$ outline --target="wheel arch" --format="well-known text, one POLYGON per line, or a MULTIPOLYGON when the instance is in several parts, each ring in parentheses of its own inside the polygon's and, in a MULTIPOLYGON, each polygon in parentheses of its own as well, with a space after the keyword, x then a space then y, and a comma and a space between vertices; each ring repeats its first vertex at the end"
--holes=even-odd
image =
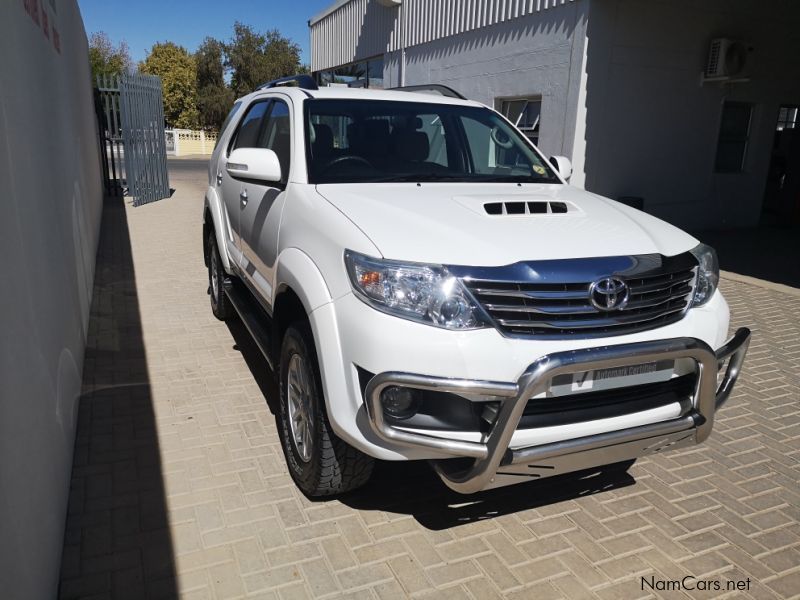
POLYGON ((226 238, 224 226, 224 217, 220 200, 213 188, 209 187, 205 196, 203 218, 203 254, 205 265, 208 266, 209 257, 207 243, 208 237, 213 229, 223 267, 227 273, 231 273, 231 266, 228 254, 224 242, 226 238))
POLYGON ((275 292, 272 312, 274 349, 279 353, 284 333, 290 324, 301 317, 310 320, 311 313, 319 307, 332 301, 332 297, 322 274, 308 255, 296 248, 289 248, 280 253, 278 258, 275 279, 275 292))

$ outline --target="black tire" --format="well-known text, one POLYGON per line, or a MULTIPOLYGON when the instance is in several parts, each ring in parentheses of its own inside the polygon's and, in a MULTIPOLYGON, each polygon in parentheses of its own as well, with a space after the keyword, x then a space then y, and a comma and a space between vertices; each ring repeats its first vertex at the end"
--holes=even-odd
POLYGON ((209 282, 208 291, 210 298, 212 312, 216 318, 223 321, 227 320, 233 316, 234 310, 229 299, 224 291, 226 276, 221 260, 215 235, 213 231, 209 234, 207 241, 208 255, 208 276, 209 282))
POLYGON ((289 471, 296 484, 309 498, 341 494, 360 487, 368 481, 373 469, 374 459, 338 438, 332 429, 328 418, 323 395, 319 367, 312 333, 306 320, 295 323, 288 328, 282 342, 280 361, 280 387, 279 432, 289 471), (310 393, 301 396, 307 401, 307 412, 313 417, 307 421, 310 442, 303 451, 296 441, 290 422, 289 389, 290 365, 293 360, 304 362, 302 367, 309 376, 305 381, 310 393))

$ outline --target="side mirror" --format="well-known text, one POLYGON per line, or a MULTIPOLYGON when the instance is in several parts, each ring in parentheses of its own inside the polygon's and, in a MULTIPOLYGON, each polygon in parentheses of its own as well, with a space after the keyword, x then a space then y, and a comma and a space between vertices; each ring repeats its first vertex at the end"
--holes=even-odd
POLYGON ((563 156, 551 156, 549 160, 551 164, 555 167, 561 177, 566 181, 570 179, 572 172, 572 167, 571 163, 569 159, 563 156))
POLYGON ((238 148, 233 151, 227 159, 226 170, 231 177, 237 178, 276 182, 281 181, 282 176, 280 163, 275 152, 269 149, 257 148, 238 148))

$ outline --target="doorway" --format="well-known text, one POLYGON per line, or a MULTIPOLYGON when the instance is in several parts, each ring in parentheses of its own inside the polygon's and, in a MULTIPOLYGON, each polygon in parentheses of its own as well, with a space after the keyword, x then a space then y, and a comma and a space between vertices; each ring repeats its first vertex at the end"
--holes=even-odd
POLYGON ((773 144, 765 191, 761 222, 766 225, 777 224, 800 225, 800 105, 784 105, 780 107, 773 144))

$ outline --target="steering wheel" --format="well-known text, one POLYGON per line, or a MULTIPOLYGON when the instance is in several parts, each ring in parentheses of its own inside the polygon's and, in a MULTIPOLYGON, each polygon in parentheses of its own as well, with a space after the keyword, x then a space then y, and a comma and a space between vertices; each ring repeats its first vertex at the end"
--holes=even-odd
POLYGON ((366 159, 360 156, 354 155, 345 155, 333 159, 326 163, 321 169, 321 171, 326 172, 335 166, 344 162, 350 161, 362 163, 370 168, 374 169, 374 166, 366 159))

